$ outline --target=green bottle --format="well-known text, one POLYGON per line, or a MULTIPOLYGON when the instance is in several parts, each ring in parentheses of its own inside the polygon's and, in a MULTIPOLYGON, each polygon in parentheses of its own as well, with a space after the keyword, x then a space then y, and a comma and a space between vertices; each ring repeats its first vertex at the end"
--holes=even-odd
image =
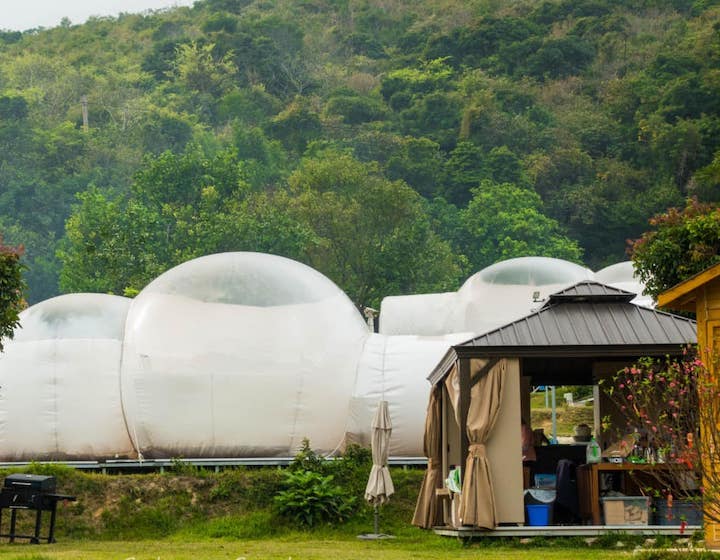
POLYGON ((586 448, 586 463, 599 463, 601 460, 601 450, 599 445, 592 435, 591 439, 586 448))

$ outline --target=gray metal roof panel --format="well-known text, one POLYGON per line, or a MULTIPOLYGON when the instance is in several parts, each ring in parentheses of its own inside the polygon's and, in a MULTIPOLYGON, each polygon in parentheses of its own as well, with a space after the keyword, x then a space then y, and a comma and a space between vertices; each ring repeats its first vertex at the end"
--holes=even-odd
POLYGON ((639 355, 660 355, 678 350, 681 345, 697 342, 696 322, 684 317, 632 304, 634 294, 592 281, 584 281, 551 296, 544 306, 524 317, 450 348, 443 359, 428 377, 432 383, 437 382, 455 358, 462 356, 484 355, 551 356, 619 356, 628 353, 639 355))
POLYGON ((546 304, 547 306, 562 300, 585 301, 601 301, 608 302, 613 300, 617 301, 630 302, 637 296, 637 294, 594 281, 590 280, 585 280, 555 293, 550 295, 546 304))
POLYGON ((686 318, 622 302, 609 302, 601 303, 583 302, 565 303, 559 302, 523 318, 477 337, 459 346, 583 346, 652 345, 683 344, 696 341, 696 331, 695 322, 686 318))

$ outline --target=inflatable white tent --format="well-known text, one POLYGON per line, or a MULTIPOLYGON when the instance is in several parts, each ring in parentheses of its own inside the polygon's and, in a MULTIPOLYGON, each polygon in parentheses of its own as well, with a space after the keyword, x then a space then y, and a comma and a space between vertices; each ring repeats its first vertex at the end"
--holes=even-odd
POLYGON ((99 294, 72 294, 49 299, 27 309, 20 314, 22 328, 17 330, 13 340, 6 343, 6 349, 0 356, 0 456, 5 460, 15 461, 39 459, 81 459, 99 457, 122 457, 135 455, 129 438, 120 399, 119 380, 125 319, 131 299, 99 294))
POLYGON ((379 333, 390 335, 410 334, 425 335, 441 335, 456 332, 482 333, 521 317, 543 304, 543 300, 552 293, 583 280, 594 279, 593 271, 565 260, 542 257, 522 257, 496 263, 478 272, 469 278, 457 292, 447 293, 387 297, 382 300, 379 333))
MULTIPOLYGON (((331 454, 348 441, 368 442, 372 415, 380 399, 388 401, 394 429, 390 445, 392 456, 422 456, 422 435, 429 387, 426 377, 450 346, 531 312, 552 292, 594 276, 591 270, 562 260, 531 257, 494 264, 469 278, 457 293, 386 297, 381 306, 381 334, 370 333, 357 308, 333 282, 312 268, 287 258, 257 253, 224 253, 195 259, 171 269, 149 284, 134 300, 101 294, 70 294, 39 303, 21 313, 21 327, 0 356, 0 457, 4 461, 63 459, 210 457, 290 457, 307 437, 315 450, 331 454)), ((603 272, 618 282, 635 282, 627 265, 603 272)))
POLYGON ((134 300, 128 314, 122 377, 122 397, 133 442, 144 457, 176 457, 291 456, 307 436, 316 450, 330 452, 342 442, 359 356, 369 329, 345 294, 323 275, 301 263, 280 257, 255 253, 224 253, 193 260, 168 271, 145 288, 134 300))
POLYGON ((608 266, 596 272, 595 277, 596 280, 605 284, 637 294, 637 297, 632 300, 632 303, 645 307, 655 307, 655 303, 651 296, 645 295, 643 292, 645 286, 636 275, 633 268, 632 262, 627 261, 608 266))

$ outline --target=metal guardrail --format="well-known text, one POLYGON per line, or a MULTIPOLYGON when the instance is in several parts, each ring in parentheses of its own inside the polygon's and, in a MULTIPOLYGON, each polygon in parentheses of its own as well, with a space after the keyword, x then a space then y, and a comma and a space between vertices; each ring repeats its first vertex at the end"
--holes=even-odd
MULTIPOLYGON (((177 458, 141 460, 137 459, 113 459, 102 461, 38 461, 0 462, 0 468, 18 468, 25 467, 35 464, 59 465, 80 470, 99 471, 104 474, 121 471, 156 471, 163 472, 179 464, 183 464, 219 471, 225 468, 244 466, 256 467, 269 466, 286 466, 292 462, 293 457, 262 457, 260 458, 177 458)), ((389 466, 427 466, 427 459, 423 457, 392 457, 388 460, 389 466)))

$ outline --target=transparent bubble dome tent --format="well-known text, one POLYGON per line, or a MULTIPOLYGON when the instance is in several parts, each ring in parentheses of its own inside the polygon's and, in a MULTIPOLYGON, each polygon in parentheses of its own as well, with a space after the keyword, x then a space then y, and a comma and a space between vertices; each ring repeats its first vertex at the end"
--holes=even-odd
POLYGON ((121 381, 122 393, 130 434, 137 449, 146 457, 201 456, 291 456, 306 436, 320 450, 330 451, 341 441, 356 373, 356 365, 369 330, 348 297, 327 278, 307 266, 285 258, 255 253, 226 253, 195 259, 166 272, 146 287, 134 300, 128 313, 121 381))
POLYGON ((101 294, 71 294, 53 298, 28 308, 20 314, 21 326, 0 356, 0 455, 4 460, 15 461, 39 459, 76 459, 94 457, 133 456, 134 448, 128 436, 121 404, 119 385, 124 326, 131 299, 101 294))
POLYGON ((382 302, 380 332, 389 335, 404 335, 408 334, 435 335, 451 332, 467 331, 479 334, 520 318, 541 305, 544 298, 553 293, 578 282, 595 278, 593 272, 586 268, 564 260, 544 257, 521 257, 496 263, 478 272, 469 278, 457 292, 437 294, 386 297, 382 302))
MULTIPOLYGON (((426 377, 450 346, 531 311, 548 294, 595 275, 590 270, 563 260, 530 257, 497 263, 471 276, 457 292, 384 298, 381 309, 381 332, 373 334, 347 295, 324 275, 303 264, 282 257, 256 253, 223 253, 195 259, 173 268, 154 280, 133 299, 97 294, 71 294, 44 301, 21 313, 21 326, 0 357, 0 460, 206 457, 292 457, 306 436, 317 451, 331 454, 348 441, 368 443, 372 415, 379 399, 388 400, 393 423, 392 456, 421 456, 423 426, 429 388, 426 377)), ((628 271, 623 267, 617 280, 628 281, 628 271)))

